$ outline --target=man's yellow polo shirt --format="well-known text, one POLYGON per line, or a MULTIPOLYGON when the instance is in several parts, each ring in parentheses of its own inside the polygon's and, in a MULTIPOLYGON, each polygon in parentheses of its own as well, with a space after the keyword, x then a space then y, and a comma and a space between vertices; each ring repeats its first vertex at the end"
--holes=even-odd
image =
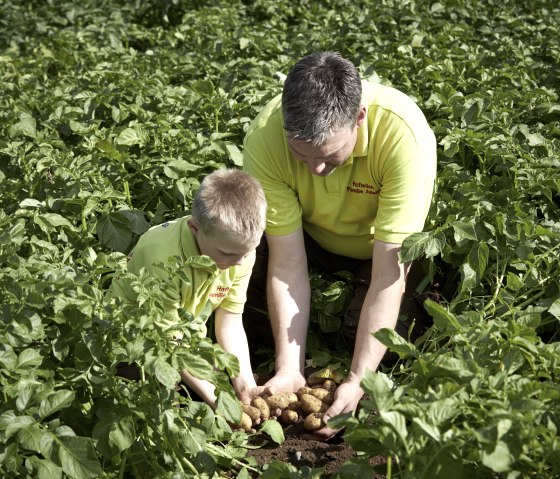
POLYGON ((435 137, 419 107, 405 94, 391 87, 363 82, 362 104, 367 108, 366 119, 358 130, 357 141, 352 156, 326 177, 312 175, 305 164, 292 156, 284 135, 280 95, 270 101, 250 125, 244 141, 244 169, 259 180, 265 192, 268 204, 266 233, 272 235, 287 235, 302 227, 323 248, 334 253, 360 259, 371 259, 373 239, 400 244, 410 234, 422 231, 432 198, 436 171, 436 144, 435 137))
MULTIPOLYGON (((194 236, 187 223, 189 216, 153 227, 141 236, 129 258, 128 271, 138 274, 141 268, 145 267, 149 273, 167 279, 167 273, 155 264, 159 262, 167 264, 170 257, 179 257, 182 261, 181 274, 174 275, 161 293, 165 308, 165 314, 161 327, 172 328, 179 323, 178 307, 184 308, 196 317, 202 312, 206 304, 210 302, 212 311, 219 307, 227 311, 239 314, 243 312, 248 284, 255 258, 254 252, 239 265, 221 271, 213 261, 210 267, 202 267, 194 261, 201 256, 194 236)), ((116 279, 111 286, 111 294, 131 302, 136 302, 136 296, 128 282, 116 279)))

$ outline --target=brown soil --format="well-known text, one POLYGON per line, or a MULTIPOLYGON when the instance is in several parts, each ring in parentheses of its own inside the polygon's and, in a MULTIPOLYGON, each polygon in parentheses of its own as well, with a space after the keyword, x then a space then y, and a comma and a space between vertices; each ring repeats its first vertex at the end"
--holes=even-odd
MULTIPOLYGON (((258 434, 253 438, 253 443, 262 447, 250 451, 248 455, 254 458, 258 465, 263 465, 275 460, 291 464, 299 469, 306 466, 312 468, 323 468, 323 477, 328 478, 338 471, 344 462, 355 457, 355 453, 349 444, 345 443, 342 438, 336 437, 328 442, 323 442, 305 438, 309 433, 303 429, 301 424, 284 427, 285 442, 280 445, 267 441, 258 434)), ((370 460, 371 465, 383 464, 386 460, 382 455, 370 460)), ((375 474, 374 479, 382 479, 386 476, 375 474)))

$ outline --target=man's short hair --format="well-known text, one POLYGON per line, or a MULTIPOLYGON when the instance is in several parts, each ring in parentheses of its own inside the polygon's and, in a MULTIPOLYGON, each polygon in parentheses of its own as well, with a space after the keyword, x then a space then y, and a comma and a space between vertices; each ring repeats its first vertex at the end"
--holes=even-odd
POLYGON ((361 104, 362 87, 359 73, 355 66, 336 52, 325 51, 312 53, 301 59, 293 66, 285 80, 282 97, 282 109, 284 121, 284 128, 290 138, 310 143, 316 146, 323 146, 331 135, 338 130, 348 127, 352 127, 356 120, 361 104))
POLYGON ((202 182, 194 198, 191 211, 193 218, 197 220, 204 233, 210 236, 214 234, 231 234, 240 242, 249 244, 258 242, 264 230, 266 221, 266 203, 265 196, 260 183, 246 172, 236 169, 219 169, 206 176, 202 182))

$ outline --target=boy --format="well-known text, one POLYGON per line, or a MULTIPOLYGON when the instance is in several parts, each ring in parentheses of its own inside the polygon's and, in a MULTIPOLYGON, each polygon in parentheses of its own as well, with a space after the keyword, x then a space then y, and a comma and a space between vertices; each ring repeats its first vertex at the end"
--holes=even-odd
MULTIPOLYGON (((142 235, 129 257, 128 271, 136 273, 143 267, 156 276, 160 270, 155 263, 166 263, 169 257, 179 257, 186 262, 181 271, 191 280, 186 282, 177 276, 162 294, 165 306, 164 327, 171 327, 179 322, 178 307, 184 308, 197 317, 209 301, 215 314, 215 331, 218 342, 225 351, 235 355, 239 359, 240 374, 231 381, 239 399, 244 402, 249 402, 256 386, 252 372, 247 341, 242 322, 242 315, 248 284, 255 258, 255 248, 259 243, 265 226, 266 202, 261 185, 244 171, 233 169, 215 170, 203 180, 192 204, 192 215, 154 227, 142 235), (195 259, 203 254, 214 261, 211 267, 189 266, 189 258, 195 259)), ((207 403, 214 408, 216 399, 213 386, 210 382, 193 377, 185 371, 180 371, 181 379, 207 403)), ((135 296, 129 284, 125 281, 114 280, 111 295, 130 301, 135 301, 135 296)))

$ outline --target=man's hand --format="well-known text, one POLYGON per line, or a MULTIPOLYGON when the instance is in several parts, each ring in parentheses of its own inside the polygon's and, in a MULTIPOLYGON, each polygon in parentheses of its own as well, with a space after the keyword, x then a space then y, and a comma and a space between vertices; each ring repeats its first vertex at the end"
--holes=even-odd
MULTIPOLYGON (((331 418, 343 413, 353 412, 357 409, 358 404, 364 393, 360 385, 360 378, 350 373, 348 379, 337 388, 335 394, 333 403, 329 409, 324 413, 323 418, 325 423, 331 418)), ((317 440, 325 441, 334 436, 334 435, 341 430, 331 429, 328 426, 314 432, 312 438, 317 440)))
POLYGON ((262 396, 272 395, 283 392, 295 392, 300 388, 306 385, 306 380, 299 370, 279 370, 275 376, 262 386, 256 388, 262 396))

